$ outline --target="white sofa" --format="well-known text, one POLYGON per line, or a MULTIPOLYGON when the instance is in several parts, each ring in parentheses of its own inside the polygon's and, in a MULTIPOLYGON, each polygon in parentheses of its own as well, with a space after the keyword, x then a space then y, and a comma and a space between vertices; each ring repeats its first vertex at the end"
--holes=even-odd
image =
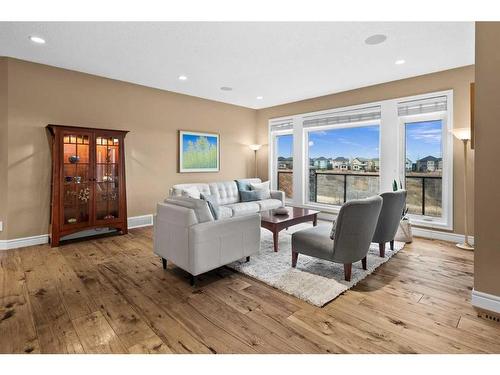
MULTIPOLYGON (((248 262, 250 256, 260 250, 260 218, 259 211, 278 207, 284 204, 284 192, 272 192, 272 198, 260 201, 250 202, 240 202, 237 185, 234 181, 206 184, 191 184, 175 185, 171 190, 171 196, 162 203, 157 203, 157 213, 154 218, 154 252, 162 258, 164 269, 169 261, 191 274, 191 284, 195 284, 196 276, 203 273, 246 257, 248 262), (219 197, 221 217, 217 220, 214 219, 205 200, 182 197, 182 189, 196 185, 200 191, 206 194, 215 194, 219 197)), ((252 179, 251 182, 261 182, 257 179, 252 179)))
MULTIPOLYGON (((223 182, 203 183, 178 184, 172 187, 170 193, 171 197, 182 196, 184 190, 195 186, 200 193, 207 195, 216 195, 220 205, 220 217, 225 218, 249 214, 277 208, 284 205, 285 201, 285 195, 283 191, 270 190, 270 199, 248 202, 241 202, 237 183, 234 181, 227 181, 223 182)), ((259 183, 262 181, 258 178, 240 179, 239 181, 249 183, 259 183)))

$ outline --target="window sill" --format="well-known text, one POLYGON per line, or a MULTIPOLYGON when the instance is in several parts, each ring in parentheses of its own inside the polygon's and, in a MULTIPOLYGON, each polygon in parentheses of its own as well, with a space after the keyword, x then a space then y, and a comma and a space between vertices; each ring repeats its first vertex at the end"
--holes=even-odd
POLYGON ((420 227, 424 228, 428 228, 442 230, 447 230, 452 231, 453 227, 451 223, 448 223, 445 221, 434 219, 427 219, 427 220, 422 216, 408 215, 411 224, 420 227))

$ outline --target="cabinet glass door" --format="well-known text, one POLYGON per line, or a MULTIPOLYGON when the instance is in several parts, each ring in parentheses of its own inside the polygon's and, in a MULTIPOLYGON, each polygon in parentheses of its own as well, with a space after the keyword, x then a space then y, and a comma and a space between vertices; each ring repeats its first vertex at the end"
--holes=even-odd
POLYGON ((120 167, 121 139, 116 137, 96 135, 95 141, 96 151, 95 203, 95 213, 97 221, 112 221, 120 217, 119 207, 120 183, 120 167))
POLYGON ((62 161, 63 167, 63 187, 62 191, 63 211, 63 226, 67 228, 74 227, 85 226, 89 224, 90 218, 91 196, 92 192, 91 186, 90 151, 91 135, 87 133, 71 132, 63 133, 63 157, 62 161))

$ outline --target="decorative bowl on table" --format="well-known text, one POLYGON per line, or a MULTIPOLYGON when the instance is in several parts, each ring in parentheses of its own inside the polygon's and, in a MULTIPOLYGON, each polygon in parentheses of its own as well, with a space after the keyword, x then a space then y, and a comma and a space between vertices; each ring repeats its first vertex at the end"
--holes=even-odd
POLYGON ((285 207, 280 207, 275 209, 274 209, 273 213, 276 215, 288 215, 288 213, 289 213, 287 208, 285 207))

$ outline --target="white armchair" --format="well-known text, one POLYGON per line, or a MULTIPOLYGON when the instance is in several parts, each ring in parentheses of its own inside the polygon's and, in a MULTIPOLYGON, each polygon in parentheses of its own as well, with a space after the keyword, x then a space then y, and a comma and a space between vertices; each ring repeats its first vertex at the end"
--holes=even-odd
POLYGON ((157 204, 157 214, 154 219, 154 252, 162 258, 164 270, 167 266, 167 261, 171 261, 177 266, 183 269, 191 274, 191 285, 194 285, 197 275, 246 257, 248 261, 251 255, 259 251, 260 247, 260 217, 258 213, 218 220, 208 219, 193 208, 184 206, 178 202, 173 201, 157 204))

